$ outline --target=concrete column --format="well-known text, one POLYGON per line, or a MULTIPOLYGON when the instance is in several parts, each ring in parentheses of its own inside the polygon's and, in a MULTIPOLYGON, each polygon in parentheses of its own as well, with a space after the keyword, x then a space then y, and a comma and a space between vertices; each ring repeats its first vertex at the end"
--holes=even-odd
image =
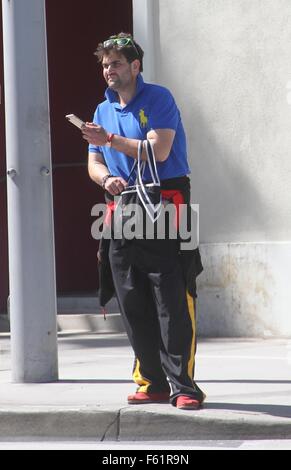
POLYGON ((11 332, 12 366, 12 381, 17 382, 46 382, 58 380, 55 273, 51 164, 46 37, 45 12, 45 0, 2 0, 3 16, 4 63, 6 120, 8 215, 9 259, 11 332))
POLYGON ((147 82, 155 82, 155 12, 156 7, 153 0, 133 0, 133 22, 134 38, 141 46, 145 52, 144 63, 144 70, 143 74, 144 78, 147 82))

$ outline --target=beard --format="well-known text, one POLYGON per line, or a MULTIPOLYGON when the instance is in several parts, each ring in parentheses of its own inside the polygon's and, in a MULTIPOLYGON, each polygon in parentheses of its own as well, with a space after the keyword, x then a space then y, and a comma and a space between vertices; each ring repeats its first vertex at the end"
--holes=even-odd
POLYGON ((118 91, 122 86, 122 80, 121 82, 120 78, 117 77, 113 79, 108 79, 107 82, 109 88, 115 91, 118 91))

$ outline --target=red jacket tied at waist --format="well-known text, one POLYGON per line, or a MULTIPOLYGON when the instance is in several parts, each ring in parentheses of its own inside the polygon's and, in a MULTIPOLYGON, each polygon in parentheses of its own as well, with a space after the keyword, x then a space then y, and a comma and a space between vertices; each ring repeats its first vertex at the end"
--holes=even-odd
MULTIPOLYGON (((173 201, 174 204, 176 209, 176 215, 174 223, 176 229, 178 229, 179 225, 180 225, 181 209, 181 205, 184 204, 184 198, 182 192, 179 190, 161 190, 162 199, 173 201)), ((114 212, 117 206, 116 202, 114 201, 110 201, 108 202, 107 203, 107 210, 105 215, 104 224, 107 226, 109 226, 111 222, 113 212, 114 212)))

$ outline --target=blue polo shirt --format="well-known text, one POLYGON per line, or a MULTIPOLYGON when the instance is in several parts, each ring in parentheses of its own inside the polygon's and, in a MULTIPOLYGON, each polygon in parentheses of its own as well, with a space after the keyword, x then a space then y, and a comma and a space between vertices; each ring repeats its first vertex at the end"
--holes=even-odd
MULTIPOLYGON (((190 171, 187 160, 186 141, 185 134, 179 110, 172 95, 169 90, 164 87, 152 84, 148 84, 144 82, 140 73, 137 78, 137 88, 136 93, 132 100, 124 107, 120 106, 117 93, 108 88, 105 94, 106 100, 98 105, 94 115, 93 122, 105 128, 107 132, 117 134, 128 138, 145 140, 148 132, 155 129, 172 129, 176 132, 173 144, 168 159, 163 162, 157 162, 158 173, 161 180, 187 175, 190 171)), ((134 161, 133 158, 106 146, 99 147, 89 144, 89 152, 101 153, 111 174, 122 177, 127 181, 134 161)), ((147 168, 144 174, 144 180, 150 180, 150 174, 147 168)))

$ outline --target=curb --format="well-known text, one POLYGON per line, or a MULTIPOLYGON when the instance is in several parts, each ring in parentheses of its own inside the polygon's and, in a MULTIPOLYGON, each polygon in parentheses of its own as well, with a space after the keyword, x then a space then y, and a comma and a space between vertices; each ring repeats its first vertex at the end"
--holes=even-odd
MULTIPOLYGON (((106 334, 125 333, 125 329, 116 298, 111 299, 111 300, 106 307, 106 320, 104 317, 99 306, 99 302, 98 297, 58 297, 58 303, 57 326, 59 332, 63 333, 68 332, 72 333, 76 332, 81 333, 95 333, 106 334)), ((0 332, 10 333, 10 327, 9 316, 5 314, 0 314, 0 332)))
POLYGON ((238 416, 233 413, 228 414, 224 412, 217 413, 217 416, 213 416, 213 409, 210 415, 207 413, 207 409, 196 411, 187 411, 175 410, 170 413, 159 413, 151 411, 138 411, 126 409, 121 412, 119 440, 124 440, 192 440, 250 440, 271 439, 287 439, 291 439, 291 423, 289 419, 272 419, 259 416, 242 415, 238 416))
POLYGON ((101 314, 89 313, 82 314, 58 314, 57 319, 58 332, 73 332, 75 331, 79 333, 85 332, 105 334, 111 333, 112 334, 121 333, 125 332, 123 321, 119 313, 110 313, 106 315, 106 321, 101 314))
POLYGON ((173 411, 158 411, 152 404, 150 409, 140 409, 126 407, 114 410, 95 408, 87 408, 23 407, 22 410, 16 409, 0 410, 0 438, 31 438, 35 437, 48 438, 73 438, 94 439, 100 441, 105 441, 180 440, 254 440, 271 439, 291 439, 291 424, 290 419, 280 419, 261 416, 242 415, 234 417, 232 413, 228 416, 223 413, 218 413, 216 417, 207 416, 207 409, 187 412, 173 409, 173 411))
POLYGON ((0 431, 0 439, 17 438, 33 438, 37 437, 46 438, 88 438, 96 439, 100 441, 104 441, 104 434, 108 435, 109 440, 117 441, 117 428, 114 424, 118 418, 118 413, 109 410, 91 409, 73 409, 38 407, 23 407, 22 410, 16 409, 0 409, 0 420, 1 424, 0 431))
MULTIPOLYGON (((98 313, 90 313, 74 314, 66 313, 57 315, 57 328, 59 333, 92 333, 109 334, 126 333, 121 315, 118 313, 110 313, 106 314, 106 319, 104 319, 103 315, 98 313)), ((10 333, 10 324, 6 315, 0 315, 0 333, 10 333)))

